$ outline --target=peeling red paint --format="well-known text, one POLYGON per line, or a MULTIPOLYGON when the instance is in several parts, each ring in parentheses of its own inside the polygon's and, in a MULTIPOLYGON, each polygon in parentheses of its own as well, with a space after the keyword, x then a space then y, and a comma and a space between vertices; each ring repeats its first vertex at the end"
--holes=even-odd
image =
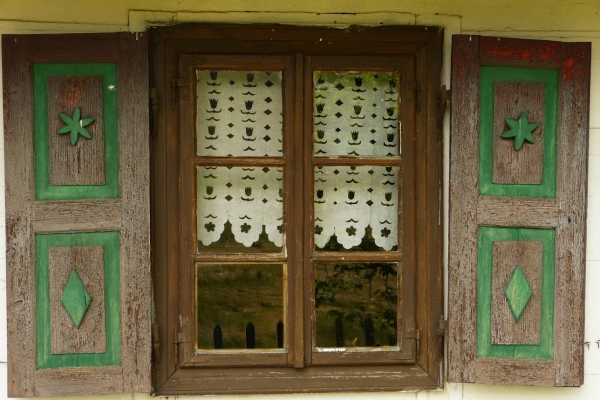
POLYGON ((84 95, 84 92, 89 83, 89 77, 68 77, 66 80, 66 84, 60 92, 58 98, 58 107, 61 112, 71 113, 73 109, 80 104, 84 95))
POLYGON ((517 61, 527 61, 532 63, 537 62, 553 63, 557 64, 560 63, 560 44, 556 43, 530 44, 518 39, 503 39, 499 40, 494 38, 481 38, 481 52, 487 56, 496 58, 500 60, 508 61, 512 60, 517 61))

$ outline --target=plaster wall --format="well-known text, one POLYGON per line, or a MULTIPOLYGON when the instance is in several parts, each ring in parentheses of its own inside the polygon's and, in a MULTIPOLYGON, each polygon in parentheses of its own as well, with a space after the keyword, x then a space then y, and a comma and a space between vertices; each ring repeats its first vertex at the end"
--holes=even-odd
MULTIPOLYGON (((436 25, 445 27, 445 52, 442 84, 450 85, 450 41, 453 34, 461 33, 571 41, 592 41, 592 70, 590 127, 586 299, 585 350, 585 384, 580 388, 540 388, 461 384, 446 384, 443 390, 429 392, 250 396, 220 396, 221 400, 270 398, 277 399, 390 399, 440 400, 497 399, 560 399, 589 400, 598 399, 600 390, 600 318, 595 310, 600 301, 600 291, 596 290, 596 283, 600 282, 600 246, 595 245, 600 238, 600 193, 600 28, 600 2, 593 0, 530 0, 526 2, 517 0, 382 0, 376 1, 324 0, 230 0, 226 2, 199 0, 166 1, 162 0, 53 0, 0 0, 0 34, 75 32, 144 31, 148 23, 207 22, 254 23, 281 23, 303 25, 324 25, 341 27, 352 24, 371 25, 436 25)), ((5 248, 4 167, 3 122, 0 113, 0 400, 6 398, 6 267, 5 248)), ((447 222, 448 153, 449 121, 446 115, 445 128, 445 213, 447 222)), ((144 394, 113 396, 87 396, 82 399, 149 400, 151 396, 144 394)))

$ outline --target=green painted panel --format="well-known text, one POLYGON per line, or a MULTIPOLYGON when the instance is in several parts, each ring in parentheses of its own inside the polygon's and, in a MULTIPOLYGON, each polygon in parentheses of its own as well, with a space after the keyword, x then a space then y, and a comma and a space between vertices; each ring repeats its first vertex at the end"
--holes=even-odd
POLYGON ((118 131, 117 74, 117 69, 115 63, 74 63, 72 64, 37 64, 33 65, 34 73, 35 130, 34 139, 36 200, 96 199, 103 198, 119 198, 118 131), (102 76, 104 119, 104 149, 106 170, 105 185, 50 185, 49 136, 58 132, 48 132, 48 101, 47 78, 58 76, 102 76))
POLYGON ((68 367, 99 366, 119 365, 121 361, 120 280, 119 232, 93 232, 85 233, 36 234, 35 239, 36 263, 36 301, 37 341, 37 369, 68 367), (74 247, 77 246, 104 246, 104 261, 106 350, 104 353, 85 354, 51 354, 50 329, 50 295, 49 272, 49 248, 54 247, 74 247))
POLYGON ((557 94, 558 84, 558 74, 556 70, 506 67, 483 66, 481 70, 480 104, 479 169, 479 191, 480 195, 501 196, 516 196, 550 198, 556 197, 556 158, 558 98, 557 94), (544 82, 544 97, 543 168, 541 184, 496 184, 492 182, 493 168, 493 135, 494 113, 494 86, 495 82, 544 82))
POLYGON ((492 357, 528 359, 552 359, 554 354, 553 347, 554 331, 554 297, 555 275, 555 230, 549 229, 506 228, 490 227, 480 227, 478 233, 478 251, 477 326, 477 357, 484 358, 492 357), (540 339, 540 345, 503 345, 491 343, 492 275, 493 255, 493 243, 499 241, 541 241, 543 246, 540 339))

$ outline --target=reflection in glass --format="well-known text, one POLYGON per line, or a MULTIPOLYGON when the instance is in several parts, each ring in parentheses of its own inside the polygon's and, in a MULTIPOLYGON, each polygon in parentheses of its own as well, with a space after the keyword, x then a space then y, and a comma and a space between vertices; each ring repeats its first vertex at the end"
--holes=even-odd
POLYGON ((326 156, 336 155, 365 156, 397 156, 401 153, 400 128, 401 122, 398 115, 399 103, 399 78, 397 73, 373 72, 343 72, 317 71, 313 73, 314 87, 313 132, 314 154, 326 156))
POLYGON ((245 156, 249 157, 282 155, 282 72, 246 71, 209 71, 197 70, 197 154, 203 156, 245 156))
POLYGON ((281 252, 283 239, 283 197, 282 184, 283 174, 281 168, 269 167, 219 167, 203 166, 197 168, 197 228, 198 250, 203 252, 222 253, 281 252))
POLYGON ((285 348, 283 320, 285 320, 283 308, 284 296, 284 264, 247 264, 243 265, 223 264, 196 264, 197 321, 196 340, 196 349, 244 349, 249 348, 266 349, 285 348))
POLYGON ((397 346, 397 323, 398 277, 397 265, 389 263, 341 263, 337 264, 317 264, 315 274, 316 347, 370 347, 397 346))
POLYGON ((400 170, 396 167, 362 166, 325 166, 314 168, 314 239, 316 250, 337 251, 349 250, 364 251, 398 250, 398 231, 400 192, 400 170))

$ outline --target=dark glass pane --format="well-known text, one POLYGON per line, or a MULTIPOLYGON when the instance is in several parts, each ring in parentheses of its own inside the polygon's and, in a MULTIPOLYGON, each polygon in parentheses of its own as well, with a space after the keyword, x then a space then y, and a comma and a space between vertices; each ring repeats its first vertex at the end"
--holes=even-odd
POLYGON ((197 326, 196 335, 196 349, 244 349, 248 348, 273 349, 284 347, 283 329, 284 313, 283 307, 285 295, 285 264, 196 264, 196 273, 197 326))
POLYGON ((273 167, 197 167, 197 229, 198 251, 205 253, 278 253, 282 252, 283 234, 283 214, 282 169, 273 167))
POLYGON ((203 156, 282 156, 282 72, 248 71, 222 71, 197 71, 197 154, 203 156))
POLYGON ((398 85, 399 79, 397 74, 381 72, 345 72, 317 71, 313 73, 314 85, 313 134, 314 154, 324 156, 342 155, 347 156, 397 156, 401 154, 401 143, 400 139, 401 125, 398 115, 399 102, 398 85))
POLYGON ((314 243, 317 251, 394 251, 398 249, 398 228, 401 217, 399 213, 401 197, 400 169, 396 167, 362 166, 327 166, 314 168, 314 243))
POLYGON ((329 263, 331 264, 316 264, 315 280, 316 347, 374 347, 397 346, 397 319, 398 279, 397 264, 389 263, 329 263))

